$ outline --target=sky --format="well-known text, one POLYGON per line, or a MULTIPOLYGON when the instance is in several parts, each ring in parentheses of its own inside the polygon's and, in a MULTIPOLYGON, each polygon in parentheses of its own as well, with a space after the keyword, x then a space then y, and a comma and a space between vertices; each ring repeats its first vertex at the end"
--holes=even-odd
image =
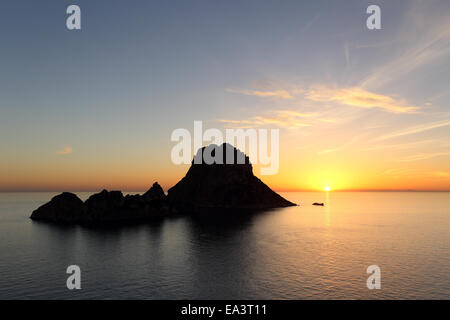
POLYGON ((280 166, 277 174, 259 177, 277 191, 322 190, 326 185, 335 190, 450 190, 450 2, 446 0, 350 1, 269 1, 263 0, 231 1, 102 1, 98 0, 40 1, 7 0, 0 3, 0 191, 96 191, 101 189, 146 190, 157 180, 166 190, 184 176, 189 166, 172 164, 170 155, 175 143, 170 140, 171 133, 178 128, 193 130, 194 120, 201 120, 206 128, 280 128, 280 166), (73 3, 81 7, 82 30, 70 31, 66 28, 66 8, 73 3), (381 30, 368 30, 366 9, 371 3, 381 7, 381 30))

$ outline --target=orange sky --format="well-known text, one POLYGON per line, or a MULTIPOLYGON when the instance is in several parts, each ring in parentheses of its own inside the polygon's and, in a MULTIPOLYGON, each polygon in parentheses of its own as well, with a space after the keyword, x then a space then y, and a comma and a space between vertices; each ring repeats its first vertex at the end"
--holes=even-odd
MULTIPOLYGON (((0 62, 0 173, 0 191, 27 190, 75 191, 109 189, 145 191, 157 180, 166 190, 184 176, 189 166, 176 166, 171 161, 171 133, 178 128, 185 128, 192 132, 195 119, 203 121, 205 128, 280 129, 279 170, 275 175, 261 176, 257 165, 254 173, 275 190, 322 190, 327 186, 334 190, 450 190, 450 25, 448 1, 383 1, 383 29, 369 31, 364 24, 366 9, 349 1, 330 2, 325 8, 312 2, 294 1, 288 6, 281 6, 274 0, 256 12, 251 5, 241 9, 226 1, 218 7, 213 3, 190 10, 175 4, 169 10, 149 4, 133 7, 124 3, 110 11, 92 1, 85 10, 94 18, 83 32, 69 33, 62 22, 60 30, 54 26, 58 8, 36 7, 35 15, 49 18, 26 21, 11 18, 1 22, 11 27, 0 28, 4 48, 0 62)), ((11 2, 11 10, 23 10, 11 2)))

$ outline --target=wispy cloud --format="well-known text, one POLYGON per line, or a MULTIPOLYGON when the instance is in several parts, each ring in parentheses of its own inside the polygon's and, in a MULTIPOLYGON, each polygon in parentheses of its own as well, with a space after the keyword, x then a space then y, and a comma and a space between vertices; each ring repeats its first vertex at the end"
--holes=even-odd
POLYGON ((387 144, 377 145, 362 149, 363 150, 368 151, 386 149, 407 149, 416 147, 429 143, 433 142, 436 140, 429 139, 428 140, 424 140, 411 142, 407 143, 391 144, 387 144))
POLYGON ((260 90, 249 90, 243 89, 245 90, 233 89, 227 89, 228 92, 233 93, 242 94, 252 96, 256 96, 264 98, 268 98, 289 99, 293 99, 293 97, 289 91, 283 90, 264 91, 260 90))
POLYGON ((344 46, 344 50, 346 61, 346 65, 349 66, 350 64, 350 60, 349 45, 346 43, 344 46))
POLYGON ((343 150, 349 146, 354 144, 358 139, 358 137, 355 137, 346 143, 340 146, 333 148, 326 149, 321 151, 317 152, 318 155, 322 155, 335 152, 338 151, 343 150))
POLYGON ((67 155, 73 153, 73 151, 72 147, 68 146, 67 146, 62 149, 57 151, 56 154, 59 155, 67 155))
POLYGON ((304 32, 310 29, 311 26, 319 19, 320 15, 315 15, 300 31, 300 32, 304 32))
POLYGON ((380 174, 384 175, 401 176, 408 175, 417 174, 417 170, 412 168, 390 168, 392 169, 387 169, 383 172, 380 174))
POLYGON ((434 176, 435 176, 443 178, 450 178, 450 172, 440 171, 435 171, 430 173, 434 176))
POLYGON ((403 51, 396 55, 388 62, 375 69, 367 78, 362 81, 361 86, 365 88, 376 88, 383 87, 406 76, 411 76, 412 72, 416 71, 420 68, 445 57, 450 54, 450 21, 444 12, 433 14, 433 19, 428 19, 423 13, 432 11, 433 3, 429 1, 411 1, 411 7, 405 15, 405 20, 404 27, 397 33, 393 35, 394 39, 400 39, 403 44, 403 51), (419 30, 416 32, 411 32, 411 30, 419 30))
POLYGON ((316 86, 311 88, 306 95, 308 99, 321 102, 337 102, 341 104, 367 109, 374 108, 379 108, 385 111, 395 113, 418 113, 419 107, 410 105, 403 100, 399 99, 395 99, 389 96, 373 93, 358 87, 342 88, 336 89, 324 86, 316 86))
POLYGON ((267 125, 276 125, 282 127, 289 128, 304 127, 308 127, 312 125, 308 120, 329 121, 332 120, 326 118, 322 119, 320 113, 314 112, 301 112, 293 110, 276 110, 274 111, 270 111, 263 115, 259 116, 255 116, 249 119, 245 120, 241 120, 219 119, 218 121, 226 124, 231 127, 244 129, 249 128, 259 127, 267 125))
MULTIPOLYGON (((270 98, 286 100, 294 100, 295 103, 299 104, 306 101, 319 102, 333 102, 344 105, 365 109, 378 108, 384 111, 394 113, 405 113, 410 114, 419 112, 420 107, 409 104, 403 99, 375 93, 363 89, 359 87, 350 87, 334 88, 327 85, 318 85, 312 85, 306 88, 300 88, 296 86, 292 89, 263 90, 235 89, 227 89, 228 92, 265 98, 270 98)), ((346 59, 350 59, 348 56, 348 46, 346 46, 346 59)))
POLYGON ((388 175, 394 178, 399 178, 407 176, 410 177, 414 176, 417 177, 431 177, 435 179, 437 178, 441 178, 446 179, 450 178, 450 171, 429 171, 425 169, 410 168, 412 167, 407 168, 403 167, 404 168, 396 168, 388 169, 381 173, 383 175, 388 175))
POLYGON ((422 153, 398 159, 398 161, 403 162, 411 162, 416 161, 429 159, 442 156, 449 156, 450 154, 450 152, 437 152, 433 153, 422 153))
POLYGON ((388 134, 382 136, 374 140, 385 140, 402 136, 414 134, 419 133, 437 128, 448 126, 450 125, 450 121, 448 120, 443 120, 445 121, 441 121, 423 124, 398 131, 388 134))

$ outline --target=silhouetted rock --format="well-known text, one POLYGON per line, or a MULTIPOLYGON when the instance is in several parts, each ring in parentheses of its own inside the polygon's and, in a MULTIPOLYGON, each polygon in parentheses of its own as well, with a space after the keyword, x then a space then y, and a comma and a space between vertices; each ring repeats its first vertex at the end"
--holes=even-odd
POLYGON ((324 206, 324 203, 319 203, 315 202, 311 205, 318 206, 324 206))
POLYGON ((167 215, 169 211, 168 205, 166 200, 166 196, 163 190, 157 182, 143 195, 127 195, 125 198, 125 202, 121 208, 122 216, 132 220, 145 220, 163 216, 167 215))
POLYGON ((159 199, 161 200, 165 198, 166 196, 163 189, 162 188, 158 183, 159 182, 155 182, 153 185, 143 196, 146 200, 152 200, 159 199))
POLYGON ((147 220, 175 213, 192 213, 213 210, 218 211, 222 209, 235 212, 245 211, 249 209, 262 209, 291 206, 295 205, 273 191, 253 174, 249 159, 245 154, 228 144, 224 144, 220 147, 213 145, 200 149, 195 157, 189 170, 184 178, 168 191, 168 196, 156 181, 144 195, 129 195, 125 196, 119 191, 109 191, 105 190, 93 195, 83 203, 76 195, 69 193, 64 193, 55 197, 49 202, 33 212, 31 219, 73 223, 90 223, 120 221, 134 221, 147 220), (216 153, 219 164, 202 156, 205 150, 215 159, 216 153), (230 156, 234 156, 234 164, 226 164, 230 156), (200 164, 195 164, 195 159, 200 160, 200 164))
POLYGON ((39 220, 44 220, 64 222, 68 223, 77 222, 83 219, 86 214, 86 207, 82 200, 72 193, 65 192, 52 198, 51 201, 43 205, 33 212, 30 219, 39 220))
POLYGON ((75 195, 71 193, 63 193, 55 197, 48 203, 33 212, 31 218, 35 220, 43 220, 55 222, 70 223, 92 223, 103 222, 126 221, 148 220, 168 214, 168 208, 164 192, 157 182, 151 188, 145 195, 128 195, 124 197, 121 191, 110 191, 104 190, 88 198, 84 203, 75 195))
POLYGON ((248 157, 237 149, 229 144, 224 144, 220 146, 214 146, 218 149, 210 149, 213 145, 200 149, 195 157, 199 160, 199 164, 194 164, 195 158, 189 170, 184 178, 168 191, 168 200, 172 209, 177 212, 198 212, 213 208, 236 209, 263 209, 280 207, 295 206, 295 204, 288 201, 273 191, 253 174, 251 165, 248 157), (222 152, 222 158, 219 154, 217 159, 222 159, 221 163, 206 164, 202 159, 202 155, 206 149, 214 157, 216 152, 222 152), (226 164, 227 155, 234 155, 234 159, 240 159, 241 164, 234 162, 234 164, 226 164))
POLYGON ((114 220, 118 218, 121 214, 120 210, 124 203, 125 199, 121 191, 110 191, 104 190, 99 193, 93 195, 86 200, 85 204, 87 208, 88 218, 90 221, 109 220, 114 220))

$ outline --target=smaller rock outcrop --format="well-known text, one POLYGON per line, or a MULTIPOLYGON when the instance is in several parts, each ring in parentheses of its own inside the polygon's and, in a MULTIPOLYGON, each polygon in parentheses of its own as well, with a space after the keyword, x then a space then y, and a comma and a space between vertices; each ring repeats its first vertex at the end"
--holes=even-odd
POLYGON ((146 200, 153 200, 157 199, 161 200, 165 198, 166 196, 163 189, 162 188, 158 183, 159 182, 155 182, 151 188, 145 193, 144 193, 142 197, 146 200))
POLYGON ((324 203, 319 203, 315 202, 311 205, 318 206, 324 206, 324 203))
POLYGON ((32 220, 43 220, 64 223, 87 223, 106 222, 147 220, 163 216, 168 213, 168 206, 166 202, 166 196, 163 190, 159 184, 155 183, 144 195, 129 195, 125 196, 119 191, 110 191, 104 190, 99 193, 93 195, 84 202, 74 194, 70 193, 63 193, 53 198, 50 202, 45 204, 33 212, 31 216, 32 220))
POLYGON ((74 193, 65 192, 52 198, 51 201, 43 205, 32 213, 31 219, 38 220, 56 221, 69 223, 81 221, 86 216, 87 208, 83 201, 76 196, 74 193))
POLYGON ((121 191, 110 191, 104 190, 99 193, 93 195, 86 200, 85 204, 87 208, 87 215, 89 220, 93 221, 97 220, 114 219, 120 215, 120 209, 124 203, 124 197, 121 191))

